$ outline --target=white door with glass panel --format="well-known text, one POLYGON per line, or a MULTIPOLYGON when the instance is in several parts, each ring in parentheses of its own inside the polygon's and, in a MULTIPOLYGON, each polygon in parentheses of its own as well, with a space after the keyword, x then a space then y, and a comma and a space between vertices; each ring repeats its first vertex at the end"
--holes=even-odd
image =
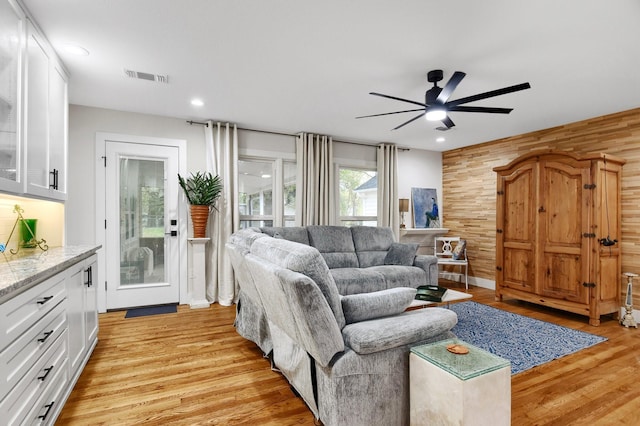
POLYGON ((105 196, 106 214, 105 260, 106 268, 106 308, 113 309, 174 303, 179 303, 179 245, 177 233, 178 227, 178 147, 106 141, 106 191, 105 196))

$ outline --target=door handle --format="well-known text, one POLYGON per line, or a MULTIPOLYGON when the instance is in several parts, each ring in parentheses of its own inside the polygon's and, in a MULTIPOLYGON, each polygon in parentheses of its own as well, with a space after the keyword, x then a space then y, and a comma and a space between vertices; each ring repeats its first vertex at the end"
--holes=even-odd
POLYGON ((178 235, 178 231, 174 230, 173 230, 169 232, 166 232, 163 234, 168 235, 169 235, 173 237, 178 235))

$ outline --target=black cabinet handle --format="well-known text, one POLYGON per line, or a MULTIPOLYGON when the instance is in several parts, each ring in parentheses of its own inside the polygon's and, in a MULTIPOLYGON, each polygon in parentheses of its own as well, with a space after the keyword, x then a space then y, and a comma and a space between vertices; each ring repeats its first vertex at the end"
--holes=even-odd
POLYGON ((57 169, 53 169, 53 171, 50 171, 50 183, 49 187, 55 190, 58 190, 58 182, 59 170, 57 169))
POLYGON ((92 266, 90 266, 85 270, 86 276, 85 286, 86 285, 88 287, 92 286, 92 266))
POLYGON ((56 401, 52 401, 51 403, 44 406, 46 409, 45 413, 42 415, 37 417, 40 419, 44 421, 48 415, 55 402, 56 401))
POLYGON ((45 342, 49 337, 52 333, 53 335, 54 330, 50 330, 52 331, 44 332, 44 337, 38 339, 37 341, 41 343, 45 342))
POLYGON ((52 371, 54 367, 53 365, 49 367, 44 369, 45 373, 45 374, 36 378, 40 380, 43 381, 44 381, 51 371, 52 371))
POLYGON ((45 296, 47 297, 43 297, 43 300, 37 301, 37 304, 42 305, 44 304, 54 297, 55 296, 45 296))

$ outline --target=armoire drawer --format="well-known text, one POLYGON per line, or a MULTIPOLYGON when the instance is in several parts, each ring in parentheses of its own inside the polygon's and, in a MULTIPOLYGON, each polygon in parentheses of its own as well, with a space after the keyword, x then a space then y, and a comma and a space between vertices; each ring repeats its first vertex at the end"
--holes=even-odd
POLYGON ((53 276, 34 287, 0 305, 0 352, 4 349, 50 311, 54 307, 66 298, 65 273, 60 273, 53 276))
POLYGON ((61 377, 66 377, 68 368, 67 345, 67 335, 66 330, 53 342, 51 346, 0 403, 0 418, 6 419, 8 425, 19 424, 23 423, 29 412, 34 410, 36 401, 42 397, 57 381, 61 377))
POLYGON ((0 394, 0 400, 12 389, 47 350, 67 328, 65 305, 64 301, 56 306, 33 326, 7 347, 0 352, 0 394))

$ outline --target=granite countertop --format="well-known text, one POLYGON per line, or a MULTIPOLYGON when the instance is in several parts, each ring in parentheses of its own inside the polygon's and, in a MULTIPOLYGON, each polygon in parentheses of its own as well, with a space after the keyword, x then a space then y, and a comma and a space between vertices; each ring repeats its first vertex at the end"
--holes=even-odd
POLYGON ((0 303, 4 302, 63 270, 95 253, 102 246, 90 245, 78 245, 76 246, 53 247, 45 251, 38 249, 21 249, 16 255, 12 255, 7 251, 0 255, 0 303))

